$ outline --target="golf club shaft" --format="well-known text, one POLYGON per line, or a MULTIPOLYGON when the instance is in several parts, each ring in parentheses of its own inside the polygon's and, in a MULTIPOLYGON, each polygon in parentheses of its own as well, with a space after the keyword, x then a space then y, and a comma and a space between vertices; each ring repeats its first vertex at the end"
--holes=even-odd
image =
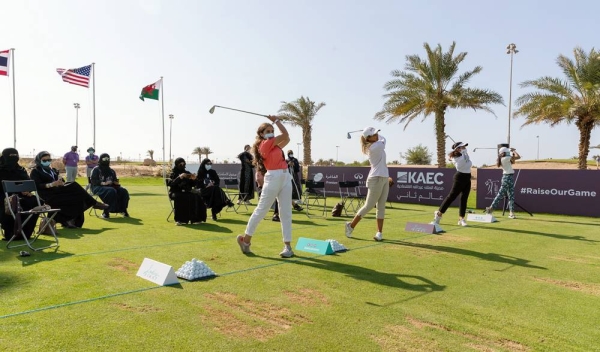
POLYGON ((260 114, 251 112, 238 109, 221 106, 215 105, 217 107, 224 109, 232 110, 244 113, 260 116, 264 117, 268 117, 268 115, 260 114))

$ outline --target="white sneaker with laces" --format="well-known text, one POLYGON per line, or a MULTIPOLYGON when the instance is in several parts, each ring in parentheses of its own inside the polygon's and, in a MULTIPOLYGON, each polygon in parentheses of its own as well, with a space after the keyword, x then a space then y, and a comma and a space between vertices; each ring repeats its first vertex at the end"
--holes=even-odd
POLYGON ((292 247, 284 246, 284 248, 282 252, 279 255, 284 258, 290 258, 294 256, 294 254, 291 248, 292 247))
POLYGON ((512 219, 516 219, 516 215, 514 213, 510 213, 512 214, 509 214, 508 218, 512 219))
POLYGON ((468 226, 465 220, 464 219, 460 219, 458 222, 458 225, 463 226, 468 226))
POLYGON ((493 210, 491 207, 486 207, 484 213, 487 214, 492 214, 493 210))
POLYGON ((251 253, 250 248, 250 244, 245 243, 243 235, 238 235, 236 239, 239 246, 243 254, 246 254, 251 253))
POLYGON ((429 224, 435 224, 439 225, 440 221, 442 217, 439 211, 435 211, 434 214, 434 220, 429 224))
POLYGON ((345 233, 346 237, 350 238, 352 237, 352 233, 354 229, 351 227, 351 223, 350 222, 346 222, 345 225, 345 233))
POLYGON ((383 240, 383 236, 381 232, 377 232, 373 238, 373 239, 377 241, 381 241, 383 240))

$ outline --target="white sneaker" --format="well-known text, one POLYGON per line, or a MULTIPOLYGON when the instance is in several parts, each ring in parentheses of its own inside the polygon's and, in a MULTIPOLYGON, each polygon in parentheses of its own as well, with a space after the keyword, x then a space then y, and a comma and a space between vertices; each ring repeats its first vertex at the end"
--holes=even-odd
POLYGON ((181 222, 176 222, 176 226, 180 226, 185 225, 181 222))
POLYGON ((464 219, 460 219, 458 222, 458 225, 463 226, 468 226, 465 220, 464 219))
POLYGON ((442 217, 443 216, 439 215, 440 213, 439 211, 435 211, 434 214, 434 220, 429 224, 435 224, 439 225, 440 221, 442 217))
POLYGON ((486 207, 484 213, 487 214, 492 214, 493 210, 491 207, 486 207))
POLYGON ((354 229, 351 227, 351 223, 350 222, 346 222, 345 225, 345 233, 346 237, 350 238, 352 237, 352 233, 354 229))
POLYGON ((509 214, 508 218, 512 219, 516 219, 516 215, 514 213, 510 213, 512 214, 509 214))
POLYGON ((284 246, 284 248, 282 252, 279 255, 284 258, 290 258, 295 255, 294 254, 291 248, 292 247, 284 246))
POLYGON ((381 241, 383 240, 383 236, 381 232, 377 232, 373 238, 373 239, 377 241, 381 241))
POLYGON ((243 235, 238 235, 236 239, 239 246, 243 254, 246 254, 251 253, 250 248, 250 244, 245 243, 243 235))

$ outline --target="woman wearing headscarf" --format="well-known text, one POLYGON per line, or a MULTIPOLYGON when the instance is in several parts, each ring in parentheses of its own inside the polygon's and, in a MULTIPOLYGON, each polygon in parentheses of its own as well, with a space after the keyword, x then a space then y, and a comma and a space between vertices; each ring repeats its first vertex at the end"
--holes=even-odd
MULTIPOLYGON (((302 188, 300 176, 300 165, 298 159, 294 157, 293 151, 290 149, 287 153, 288 158, 286 161, 288 164, 288 168, 292 176, 292 200, 301 201, 302 197, 302 188)), ((298 211, 304 210, 297 203, 293 203, 293 208, 298 211)))
POLYGON ((250 152, 250 145, 244 145, 244 152, 240 153, 238 156, 241 162, 241 171, 239 187, 240 193, 238 203, 239 205, 243 202, 246 204, 251 204, 249 200, 254 199, 254 197, 253 162, 253 157, 250 152))
MULTIPOLYGON (((19 158, 19 154, 17 150, 13 148, 7 148, 2 151, 0 159, 0 181, 14 181, 29 180, 26 170, 18 164, 19 158)), ((4 211, 0 211, 0 222, 1 226, 4 231, 4 240, 10 240, 15 232, 15 230, 19 231, 19 229, 15 229, 15 222, 12 216, 7 214, 4 211)), ((18 194, 20 207, 24 210, 30 210, 38 205, 35 196, 29 193, 18 194)), ((28 238, 30 238, 36 226, 38 215, 33 215, 31 219, 23 226, 23 231, 28 238)), ((3 189, 0 195, 1 204, 4 205, 5 194, 3 189)), ((23 236, 16 236, 18 238, 23 236)))
POLYGON ((98 165, 92 172, 91 178, 92 192, 100 197, 104 203, 108 204, 109 208, 104 210, 102 217, 106 219, 110 217, 110 213, 122 213, 124 217, 129 217, 128 208, 129 198, 129 194, 127 190, 121 186, 115 172, 110 166, 110 156, 106 153, 100 154, 100 159, 98 165))
POLYGON ((64 227, 69 228, 81 228, 85 219, 84 215, 85 211, 91 207, 104 210, 108 208, 108 205, 97 201, 91 196, 76 182, 69 183, 65 183, 62 178, 59 178, 58 171, 50 166, 52 161, 50 153, 45 150, 37 154, 34 161, 36 166, 30 173, 30 178, 35 181, 39 196, 43 199, 45 203, 56 209, 61 209, 54 218, 59 223, 64 227))
POLYGON ((216 221, 217 220, 217 216, 225 206, 233 206, 233 205, 225 193, 220 187, 220 179, 216 171, 212 169, 212 161, 207 158, 201 162, 197 176, 201 190, 201 194, 208 208, 211 208, 212 219, 216 221))
POLYGON ((207 215, 206 206, 202 197, 194 190, 199 187, 199 182, 195 174, 192 174, 186 170, 186 161, 182 158, 177 158, 169 178, 170 178, 169 189, 169 196, 174 202, 174 218, 177 226, 189 223, 197 224, 206 221, 207 215))

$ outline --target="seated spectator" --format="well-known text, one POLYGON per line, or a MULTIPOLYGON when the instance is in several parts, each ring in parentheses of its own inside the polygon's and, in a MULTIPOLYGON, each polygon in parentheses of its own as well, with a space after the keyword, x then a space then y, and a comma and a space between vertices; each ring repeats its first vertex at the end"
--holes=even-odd
POLYGON ((198 224, 202 222, 206 222, 207 216, 206 206, 200 194, 196 190, 200 183, 195 175, 186 170, 186 161, 182 158, 177 158, 169 178, 170 178, 169 196, 174 202, 174 218, 177 226, 189 223, 198 224))
POLYGON ((121 186, 115 172, 110 166, 110 157, 106 152, 100 155, 99 165, 92 171, 91 180, 92 192, 100 197, 104 203, 108 204, 109 208, 104 210, 101 217, 106 219, 110 218, 110 213, 122 213, 123 216, 128 217, 130 216, 128 212, 129 194, 127 190, 121 186))
POLYGON ((216 171, 212 169, 212 162, 208 159, 204 159, 201 163, 198 172, 199 187, 201 188, 201 194, 205 202, 207 207, 211 208, 212 219, 216 221, 217 220, 217 216, 225 206, 233 206, 233 203, 229 199, 225 193, 220 187, 220 179, 216 171))
POLYGON ((108 205, 98 202, 91 196, 76 182, 69 183, 65 183, 63 179, 59 178, 58 171, 50 167, 51 161, 50 153, 46 151, 41 151, 34 159, 36 167, 30 172, 30 177, 36 184, 38 195, 43 199, 45 203, 56 209, 61 209, 54 218, 59 223, 66 228, 81 228, 85 219, 84 215, 85 211, 91 207, 104 210, 108 208, 108 205))
MULTIPOLYGON (((26 170, 18 164, 19 158, 19 154, 17 150, 13 148, 7 148, 2 151, 0 159, 0 181, 14 181, 29 180, 26 170)), ((3 240, 10 240, 15 232, 20 232, 20 222, 15 223, 14 218, 3 210, 0 213, 0 222, 1 226, 4 231, 4 235, 3 240)), ((35 196, 27 192, 18 195, 20 207, 24 210, 30 210, 38 205, 35 196)), ((35 229, 38 215, 33 215, 31 219, 23 226, 23 231, 29 239, 35 229)), ((0 196, 0 200, 3 207, 4 207, 5 192, 2 189, 0 196)), ((22 239, 22 234, 16 237, 22 239)))

